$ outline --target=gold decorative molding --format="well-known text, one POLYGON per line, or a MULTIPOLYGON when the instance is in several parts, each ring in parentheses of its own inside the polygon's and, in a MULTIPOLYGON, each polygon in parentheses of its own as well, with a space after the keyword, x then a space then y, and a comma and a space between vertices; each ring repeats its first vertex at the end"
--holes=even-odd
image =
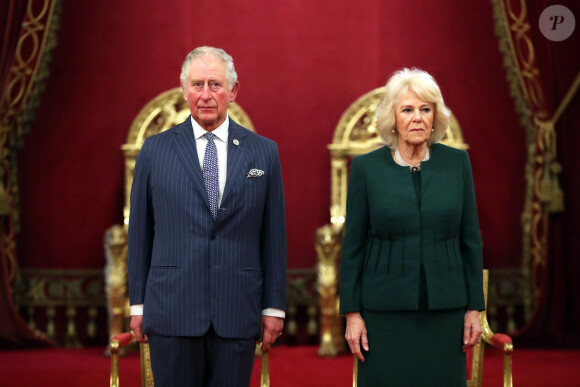
POLYGON ((33 329, 41 331, 49 337, 61 342, 65 347, 80 347, 82 337, 92 340, 96 339, 99 329, 98 322, 99 311, 103 313, 106 302, 103 274, 103 270, 87 270, 23 269, 21 273, 21 278, 14 290, 14 303, 17 309, 25 311, 29 326, 33 329), (88 320, 84 326, 78 325, 86 318, 79 318, 79 315, 87 316, 88 320), (39 326, 38 321, 45 323, 43 327, 39 326), (63 319, 66 325, 60 325, 63 319), (83 335, 78 331, 83 329, 83 335))

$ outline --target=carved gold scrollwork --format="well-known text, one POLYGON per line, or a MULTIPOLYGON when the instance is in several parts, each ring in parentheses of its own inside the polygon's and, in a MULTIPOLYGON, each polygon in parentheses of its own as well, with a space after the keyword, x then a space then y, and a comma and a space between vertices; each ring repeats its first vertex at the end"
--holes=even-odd
POLYGON ((343 224, 333 224, 331 225, 326 225, 318 229, 316 235, 316 250, 318 257, 318 280, 317 287, 320 297, 321 320, 320 327, 321 341, 319 351, 319 356, 335 356, 344 350, 342 338, 342 325, 340 317, 338 313, 338 283, 339 279, 338 266, 338 256, 340 252, 343 230, 343 224))
POLYGON ((107 298, 109 321, 109 333, 111 337, 121 333, 127 330, 127 321, 130 314, 129 303, 127 297, 127 232, 125 228, 116 224, 107 230, 105 236, 105 254, 107 263, 105 269, 105 281, 107 298))

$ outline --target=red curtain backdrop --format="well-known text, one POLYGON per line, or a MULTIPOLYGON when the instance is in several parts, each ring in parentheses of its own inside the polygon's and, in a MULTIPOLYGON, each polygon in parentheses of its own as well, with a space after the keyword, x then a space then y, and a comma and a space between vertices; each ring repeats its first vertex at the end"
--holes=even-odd
MULTIPOLYGON (((563 167, 560 180, 565 197, 565 212, 551 215, 548 248, 548 259, 541 299, 537 310, 530 322, 519 335, 517 343, 526 345, 561 346, 580 346, 580 288, 577 283, 580 272, 580 238, 576 235, 580 227, 580 182, 577 175, 580 170, 580 160, 577 149, 580 143, 580 122, 577 118, 580 107, 580 96, 577 92, 572 101, 556 124, 558 159, 563 167)), ((532 28, 533 48, 537 57, 545 97, 549 113, 552 117, 580 71, 580 56, 578 52, 580 45, 580 3, 572 0, 564 1, 527 0, 528 17, 532 28), (559 42, 553 42, 545 38, 540 32, 537 21, 545 8, 555 4, 567 6, 576 17, 576 29, 569 39, 559 42)))
POLYGON ((174 1, 170 7, 152 0, 109 3, 95 2, 64 2, 59 40, 43 100, 24 149, 19 153, 23 228, 18 241, 22 267, 63 268, 98 268, 104 266, 102 239, 105 229, 122 221, 124 159, 120 150, 131 123, 142 106, 159 93, 178 85, 179 68, 186 54, 197 45, 211 45, 224 48, 234 57, 241 85, 238 102, 248 112, 259 133, 278 141, 285 184, 288 221, 289 267, 315 267, 314 235, 316 228, 329 221, 330 184, 330 160, 326 146, 343 111, 362 94, 384 84, 392 72, 404 66, 416 66, 431 72, 440 83, 446 100, 461 123, 470 152, 477 192, 486 268, 519 267, 521 247, 521 215, 524 190, 525 134, 515 114, 495 36, 491 3, 454 0, 442 7, 436 2, 365 1, 278 1, 256 0, 241 2, 216 1, 210 2, 174 1))
MULTIPOLYGON (((30 346, 44 346, 52 344, 46 340, 36 335, 18 313, 14 307, 12 300, 12 290, 10 285, 8 269, 8 259, 4 253, 4 248, 0 248, 0 348, 20 348, 30 346)), ((21 36, 22 24, 28 5, 28 1, 10 0, 0 0, 0 43, 0 111, 3 106, 5 93, 9 81, 10 70, 13 65, 16 48, 21 36)), ((0 217, 0 236, 4 237, 7 224, 12 221, 9 214, 0 217)), ((0 118, 0 124, 7 124, 4 120, 0 118)), ((4 145, 10 140, 4 139, 4 145)), ((2 134, 6 135, 6 131, 2 130, 2 134)), ((2 240, 2 245, 8 242, 2 240)), ((1 150, 7 150, 3 146, 1 150)))

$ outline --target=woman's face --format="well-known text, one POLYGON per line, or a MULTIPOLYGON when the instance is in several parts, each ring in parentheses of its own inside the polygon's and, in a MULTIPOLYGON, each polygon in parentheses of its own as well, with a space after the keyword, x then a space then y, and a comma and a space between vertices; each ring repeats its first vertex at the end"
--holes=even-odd
POLYGON ((396 119, 395 123, 399 138, 399 143, 404 142, 410 145, 419 145, 427 142, 431 134, 435 112, 434 104, 421 100, 415 92, 409 90, 401 95, 396 106, 395 111, 396 119))

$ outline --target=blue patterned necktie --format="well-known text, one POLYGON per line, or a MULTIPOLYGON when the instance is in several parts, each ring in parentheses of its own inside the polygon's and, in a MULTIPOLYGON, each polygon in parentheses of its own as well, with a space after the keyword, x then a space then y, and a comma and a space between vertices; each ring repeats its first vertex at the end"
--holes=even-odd
POLYGON ((203 175, 208 196, 210 210, 215 221, 217 217, 218 203, 219 187, 218 166, 217 149, 214 140, 214 134, 208 131, 205 135, 208 141, 206 147, 203 165, 203 175))

